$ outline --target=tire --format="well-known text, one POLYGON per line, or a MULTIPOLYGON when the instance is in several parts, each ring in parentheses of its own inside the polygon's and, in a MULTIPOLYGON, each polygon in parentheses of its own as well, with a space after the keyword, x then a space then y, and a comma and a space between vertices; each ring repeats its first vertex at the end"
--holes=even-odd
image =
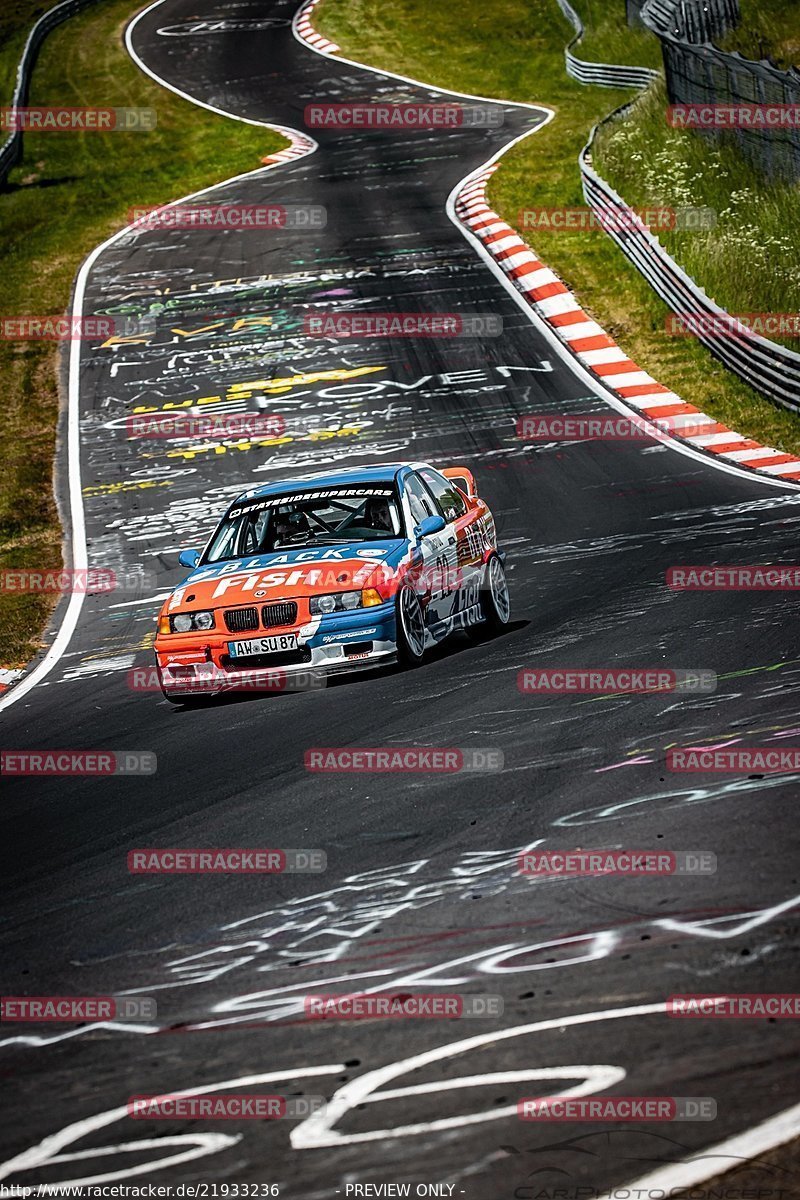
POLYGON ((480 604, 484 620, 478 625, 471 626, 466 631, 473 640, 481 640, 499 633, 506 629, 510 621, 510 601, 506 576, 503 564, 498 555, 493 554, 487 562, 481 589, 480 604))
POLYGON ((425 630, 423 613, 418 596, 410 587, 404 585, 398 592, 396 603, 396 640, 398 661, 402 667, 411 668, 418 666, 423 660, 425 648, 425 630))

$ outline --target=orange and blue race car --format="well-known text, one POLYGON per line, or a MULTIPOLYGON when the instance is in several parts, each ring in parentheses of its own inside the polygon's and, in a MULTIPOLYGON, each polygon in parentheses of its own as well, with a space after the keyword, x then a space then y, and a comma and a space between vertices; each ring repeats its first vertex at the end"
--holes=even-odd
POLYGON ((160 685, 166 697, 180 703, 199 692, 224 691, 242 688, 264 671, 328 674, 398 662, 405 666, 418 666, 427 650, 456 630, 498 632, 510 622, 510 606, 503 554, 498 548, 494 521, 486 504, 478 497, 472 472, 461 466, 439 470, 425 463, 393 464, 325 472, 244 491, 229 507, 204 548, 181 551, 179 562, 192 571, 171 594, 160 611, 155 647, 160 685))

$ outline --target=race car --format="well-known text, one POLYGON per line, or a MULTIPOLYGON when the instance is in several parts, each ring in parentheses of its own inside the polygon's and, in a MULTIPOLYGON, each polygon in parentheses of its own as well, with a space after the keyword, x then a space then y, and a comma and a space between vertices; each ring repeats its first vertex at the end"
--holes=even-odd
POLYGON ((510 622, 510 604, 503 554, 497 547, 495 524, 487 505, 477 495, 474 477, 464 466, 439 470, 425 463, 396 463, 316 474, 247 490, 230 505, 203 549, 182 550, 178 561, 192 572, 175 588, 160 610, 155 647, 159 680, 164 696, 181 704, 196 696, 245 688, 266 672, 279 670, 281 677, 310 672, 326 675, 399 661, 406 668, 420 664, 426 651, 456 630, 498 632, 510 622))

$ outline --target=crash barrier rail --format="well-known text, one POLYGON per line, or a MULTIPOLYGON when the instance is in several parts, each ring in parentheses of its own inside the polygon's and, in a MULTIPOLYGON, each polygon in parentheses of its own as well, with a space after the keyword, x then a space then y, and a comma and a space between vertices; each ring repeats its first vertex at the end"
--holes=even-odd
MULTIPOLYGON (((694 105, 769 106, 776 114, 780 107, 800 105, 800 73, 794 67, 783 71, 767 59, 755 61, 744 58, 737 52, 725 52, 712 43, 736 25, 739 19, 738 0, 648 0, 640 7, 640 21, 659 37, 662 49, 668 98, 671 104, 694 105)), ((786 124, 752 124, 725 130, 709 129, 699 131, 715 140, 723 137, 734 138, 741 154, 770 178, 793 182, 800 179, 800 127, 790 121, 786 124)))
POLYGON ((699 44, 721 37, 738 24, 740 19, 739 0, 645 0, 639 6, 641 22, 658 35, 667 34, 681 41, 699 44))
POLYGON ((572 49, 582 39, 584 32, 584 26, 579 16, 568 0, 557 0, 561 11, 576 31, 574 36, 565 49, 565 61, 567 74, 582 84, 609 87, 646 87, 652 78, 657 77, 659 72, 648 68, 625 65, 605 64, 581 60, 572 53, 572 49))
POLYGON ((690 331, 721 363, 760 393, 787 409, 800 413, 800 354, 745 329, 711 299, 678 265, 653 234, 639 221, 626 203, 592 166, 592 149, 598 128, 623 116, 631 105, 625 105, 594 127, 579 157, 584 196, 605 229, 662 300, 676 313, 688 318, 690 331))
MULTIPOLYGON (((47 35, 61 23, 97 0, 65 0, 42 15, 32 27, 28 35, 17 69, 15 87, 11 106, 15 108, 24 106, 27 102, 32 71, 38 52, 47 35)), ((10 171, 22 158, 22 130, 14 130, 0 147, 0 188, 6 182, 10 171)))

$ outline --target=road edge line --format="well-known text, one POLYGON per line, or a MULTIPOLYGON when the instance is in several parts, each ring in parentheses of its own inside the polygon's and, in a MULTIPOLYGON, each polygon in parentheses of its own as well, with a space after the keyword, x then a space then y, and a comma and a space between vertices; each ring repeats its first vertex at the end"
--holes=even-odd
MULTIPOLYGON (((88 554, 81 480, 79 407, 80 361, 81 342, 74 339, 70 343, 68 366, 66 464, 69 527, 63 526, 62 533, 71 545, 71 566, 74 571, 88 570, 88 554)), ((275 131, 290 139, 291 146, 265 159, 262 167, 236 175, 162 205, 159 211, 181 204, 245 178, 249 178, 274 169, 288 161, 314 153, 319 147, 314 139, 288 126, 238 116, 196 99, 165 81, 145 65, 132 46, 131 35, 138 22, 166 0, 155 0, 130 20, 125 30, 125 46, 134 63, 155 82, 192 103, 218 115, 275 131)), ((73 592, 51 645, 35 665, 23 669, 16 682, 0 693, 0 713, 20 700, 47 676, 64 654, 76 629, 84 599, 83 592, 73 592)), ((100 255, 134 227, 129 223, 94 248, 81 264, 76 275, 71 305, 71 314, 80 318, 89 273, 100 255)), ((64 452, 64 446, 57 444, 54 460, 57 464, 64 452)))

